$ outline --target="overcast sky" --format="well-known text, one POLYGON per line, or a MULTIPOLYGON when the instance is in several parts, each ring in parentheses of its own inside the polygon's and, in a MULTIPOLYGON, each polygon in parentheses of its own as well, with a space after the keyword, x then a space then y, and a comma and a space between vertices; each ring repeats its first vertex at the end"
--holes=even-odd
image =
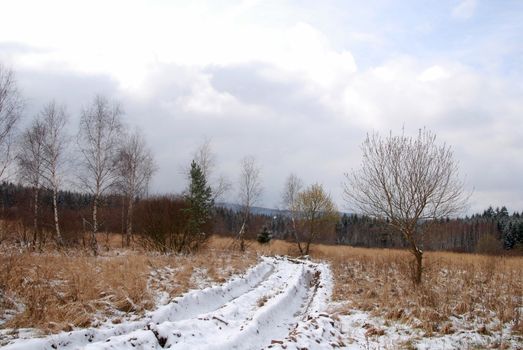
MULTIPOLYGON (((523 1, 440 1, 315 1, 105 1, 41 1, 9 0, 1 2, 0 37, 0 61, 15 71, 20 89, 27 101, 26 122, 50 99, 66 104, 71 116, 71 131, 77 128, 80 110, 99 93, 123 103, 126 124, 143 131, 160 167, 152 182, 152 192, 180 192, 187 185, 181 171, 205 137, 210 139, 217 163, 216 176, 223 174, 236 185, 241 157, 253 154, 262 168, 263 198, 260 205, 277 208, 285 178, 293 171, 307 183, 322 182, 343 210, 342 189, 343 173, 359 167, 361 156, 359 147, 368 131, 400 133, 403 126, 409 135, 426 126, 437 134, 439 141, 452 145, 468 190, 473 190, 469 212, 479 211, 489 206, 507 205, 510 211, 523 209, 523 1)), ((238 190, 234 188, 225 199, 235 202, 238 190)))

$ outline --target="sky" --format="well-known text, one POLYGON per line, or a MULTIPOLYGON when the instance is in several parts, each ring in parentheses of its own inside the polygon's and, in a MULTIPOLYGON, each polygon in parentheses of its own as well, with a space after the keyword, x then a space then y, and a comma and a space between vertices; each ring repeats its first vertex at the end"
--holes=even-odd
POLYGON ((472 193, 468 213, 506 204, 510 211, 523 211, 523 2, 518 0, 352 1, 348 0, 300 1, 267 0, 223 1, 73 1, 3 0, 0 24, 0 62, 14 70, 19 88, 26 100, 25 124, 51 99, 66 105, 70 116, 70 132, 75 134, 81 110, 99 93, 123 105, 125 123, 144 134, 159 167, 151 183, 151 193, 182 192, 187 185, 184 170, 199 146, 209 139, 216 160, 211 182, 223 174, 233 186, 222 200, 237 202, 240 159, 253 155, 261 169, 263 193, 259 206, 280 207, 284 181, 293 172, 307 184, 322 183, 342 211, 347 208, 342 196, 344 175, 361 165, 360 146, 368 132, 415 135, 421 127, 436 132, 438 141, 451 146, 467 191, 472 193))

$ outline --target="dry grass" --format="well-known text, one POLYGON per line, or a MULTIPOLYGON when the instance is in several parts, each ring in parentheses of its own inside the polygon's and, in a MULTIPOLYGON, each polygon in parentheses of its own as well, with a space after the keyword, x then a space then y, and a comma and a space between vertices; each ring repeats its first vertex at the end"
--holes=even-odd
POLYGON ((147 264, 144 256, 116 256, 109 258, 94 258, 77 254, 70 256, 62 254, 40 254, 22 253, 0 257, 4 270, 1 276, 4 296, 4 308, 12 307, 14 302, 22 304, 24 308, 4 325, 9 328, 34 327, 47 331, 54 331, 66 329, 75 326, 83 327, 91 325, 94 313, 99 312, 108 315, 113 314, 115 309, 125 312, 140 312, 151 306, 151 299, 146 287, 147 279, 147 264))
POLYGON ((348 307, 367 311, 392 320, 400 320, 431 333, 449 334, 453 332, 453 321, 462 320, 471 325, 479 325, 477 330, 485 332, 500 331, 505 325, 512 325, 511 331, 515 334, 523 334, 521 309, 523 305, 523 257, 500 257, 438 252, 429 252, 425 254, 425 268, 422 286, 413 286, 410 276, 412 256, 406 251, 324 246, 315 246, 316 256, 327 259, 331 262, 335 280, 334 299, 340 301, 348 301, 348 307))
MULTIPOLYGON (((121 235, 109 235, 108 250, 102 249, 102 256, 93 257, 83 250, 38 253, 15 250, 0 252, 0 316, 10 309, 17 309, 17 305, 25 306, 0 328, 34 327, 49 332, 94 325, 108 318, 116 323, 131 315, 138 315, 155 306, 154 300, 160 291, 166 293, 172 298, 192 288, 202 288, 202 283, 223 282, 232 275, 244 271, 255 263, 258 255, 299 255, 294 244, 277 240, 265 245, 251 241, 248 252, 241 254, 230 250, 231 242, 229 238, 212 237, 201 252, 188 256, 166 256, 144 251, 137 246, 130 250, 117 249, 121 244, 121 235)), ((347 310, 353 308, 367 311, 391 320, 400 320, 431 333, 449 334, 455 331, 455 319, 461 319, 483 333, 496 332, 506 325, 512 324, 512 333, 523 334, 523 322, 521 313, 523 284, 523 257, 500 257, 432 252, 426 253, 424 279, 422 286, 415 287, 409 278, 411 256, 407 251, 354 248, 342 246, 313 245, 312 258, 325 259, 331 263, 335 279, 334 300, 347 302, 347 310)), ((104 247, 104 235, 99 242, 104 247)))
MULTIPOLYGON (((155 297, 161 292, 165 292, 172 298, 178 296, 190 289, 202 287, 202 283, 224 282, 233 275, 244 271, 250 266, 256 263, 257 256, 253 252, 244 254, 224 252, 219 249, 218 240, 217 247, 212 246, 196 254, 187 256, 167 256, 138 250, 112 250, 97 257, 92 256, 84 250, 45 251, 41 253, 11 249, 0 252, 0 317, 10 312, 15 314, 5 323, 0 324, 0 328, 37 328, 46 334, 79 327, 94 326, 108 319, 116 323, 129 316, 138 316, 155 306, 155 297)), ((121 244, 121 237, 113 236, 112 241, 115 247, 121 244)))

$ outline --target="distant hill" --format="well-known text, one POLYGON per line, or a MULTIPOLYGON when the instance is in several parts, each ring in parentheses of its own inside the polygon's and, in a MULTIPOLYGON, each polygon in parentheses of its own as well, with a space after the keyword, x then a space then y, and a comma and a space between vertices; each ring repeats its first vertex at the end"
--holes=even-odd
MULTIPOLYGON (((251 213, 255 215, 274 216, 279 216, 290 217, 290 211, 286 210, 270 208, 260 207, 251 207, 251 213)), ((219 202, 214 206, 231 210, 236 213, 241 211, 242 207, 241 205, 233 203, 219 202)), ((339 212, 340 216, 345 214, 349 216, 353 214, 346 212, 339 212)))
MULTIPOLYGON (((290 216, 290 212, 287 210, 274 209, 270 208, 258 207, 251 207, 251 213, 255 215, 274 216, 290 216)), ((241 212, 242 206, 234 203, 218 202, 215 206, 231 210, 234 212, 241 212)))

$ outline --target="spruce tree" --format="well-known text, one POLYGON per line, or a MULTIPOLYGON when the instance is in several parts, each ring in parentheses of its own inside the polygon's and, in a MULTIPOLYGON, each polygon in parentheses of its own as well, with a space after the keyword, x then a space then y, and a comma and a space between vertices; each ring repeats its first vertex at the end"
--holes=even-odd
POLYGON ((258 233, 257 237, 257 241, 261 244, 266 244, 270 242, 272 238, 272 232, 266 227, 268 226, 263 226, 262 230, 258 233))
MULTIPOLYGON (((185 199, 188 204, 189 221, 188 222, 188 230, 191 235, 205 235, 201 232, 203 225, 211 218, 211 211, 214 205, 214 202, 211 187, 207 184, 207 180, 204 173, 199 165, 194 160, 191 162, 190 177, 190 183, 185 199)), ((197 241, 201 241, 201 239, 197 239, 197 241)))

